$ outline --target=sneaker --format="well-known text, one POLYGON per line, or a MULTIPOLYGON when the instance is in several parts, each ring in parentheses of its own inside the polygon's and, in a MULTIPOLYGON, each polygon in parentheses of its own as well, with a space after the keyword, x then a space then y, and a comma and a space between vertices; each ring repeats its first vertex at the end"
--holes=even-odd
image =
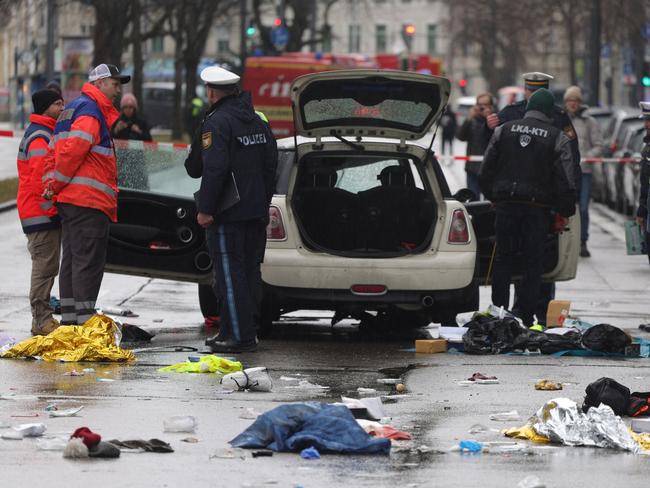
POLYGON ((230 353, 251 352, 255 352, 257 349, 257 343, 253 341, 249 343, 238 343, 232 340, 225 341, 215 341, 208 345, 213 353, 230 353))
POLYGON ((33 336, 42 335, 47 335, 57 329, 61 325, 55 318, 51 318, 46 321, 40 325, 32 324, 31 332, 33 336))
POLYGON ((580 256, 583 257, 591 257, 591 255, 588 249, 587 248, 586 242, 582 242, 581 245, 580 252, 580 256))

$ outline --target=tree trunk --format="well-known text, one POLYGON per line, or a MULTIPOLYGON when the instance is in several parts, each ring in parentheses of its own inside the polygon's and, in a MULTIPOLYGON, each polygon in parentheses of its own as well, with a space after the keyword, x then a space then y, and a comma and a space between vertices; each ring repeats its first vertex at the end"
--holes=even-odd
MULTIPOLYGON (((175 75, 174 98, 174 104, 172 130, 172 135, 173 139, 178 140, 182 138, 183 124, 182 102, 183 66, 183 42, 182 33, 175 35, 175 57, 174 61, 175 75)), ((180 28, 178 32, 182 32, 180 28)))
POLYGON ((133 67, 132 90, 134 95, 138 101, 141 113, 144 113, 145 109, 144 100, 142 96, 143 72, 142 38, 141 33, 141 7, 140 0, 132 0, 132 15, 133 19, 132 36, 133 67))
POLYGON ((93 64, 95 66, 102 63, 109 63, 121 67, 121 60, 125 45, 125 34, 128 30, 131 17, 131 2, 128 0, 94 0, 92 3, 95 9, 94 49, 93 64))

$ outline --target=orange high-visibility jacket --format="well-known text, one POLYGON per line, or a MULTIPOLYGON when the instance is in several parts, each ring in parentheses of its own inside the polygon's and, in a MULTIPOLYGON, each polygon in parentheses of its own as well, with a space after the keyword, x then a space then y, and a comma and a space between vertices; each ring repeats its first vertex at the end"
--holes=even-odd
POLYGON ((49 183, 57 202, 98 209, 103 212, 113 221, 117 221, 117 164, 110 128, 120 115, 111 102, 94 84, 86 83, 82 88, 82 95, 68 104, 57 120, 53 138, 53 158, 54 166, 49 183))
POLYGON ((54 118, 33 113, 30 117, 30 124, 25 131, 24 136, 20 143, 17 161, 17 168, 19 179, 19 183, 16 201, 20 220, 24 233, 29 233, 57 228, 60 224, 56 209, 51 201, 42 198, 44 187, 42 180, 44 174, 45 160, 56 122, 54 118))

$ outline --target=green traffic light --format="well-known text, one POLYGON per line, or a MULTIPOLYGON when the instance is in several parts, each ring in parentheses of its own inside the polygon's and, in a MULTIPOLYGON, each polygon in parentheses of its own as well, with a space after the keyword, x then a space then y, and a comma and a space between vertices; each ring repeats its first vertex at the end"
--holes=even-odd
POLYGON ((643 76, 641 79, 642 85, 645 87, 650 87, 650 76, 643 76))
POLYGON ((256 31, 256 28, 253 26, 251 26, 247 28, 246 31, 247 36, 251 37, 255 35, 256 31))

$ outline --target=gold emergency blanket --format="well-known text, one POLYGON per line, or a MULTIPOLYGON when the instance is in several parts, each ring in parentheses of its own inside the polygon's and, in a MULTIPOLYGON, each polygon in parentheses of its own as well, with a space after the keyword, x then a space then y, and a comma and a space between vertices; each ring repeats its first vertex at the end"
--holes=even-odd
POLYGON ((213 355, 208 355, 200 358, 199 361, 193 362, 189 361, 172 365, 159 369, 159 371, 164 372, 191 373, 216 373, 227 374, 242 370, 242 366, 240 362, 230 360, 213 355))
POLYGON ((109 316, 95 314, 81 326, 61 326, 46 336, 36 336, 25 340, 17 344, 0 356, 1 358, 40 357, 46 361, 64 361, 68 362, 87 361, 135 361, 135 356, 133 352, 123 349, 116 345, 115 333, 119 334, 119 328, 109 316))

